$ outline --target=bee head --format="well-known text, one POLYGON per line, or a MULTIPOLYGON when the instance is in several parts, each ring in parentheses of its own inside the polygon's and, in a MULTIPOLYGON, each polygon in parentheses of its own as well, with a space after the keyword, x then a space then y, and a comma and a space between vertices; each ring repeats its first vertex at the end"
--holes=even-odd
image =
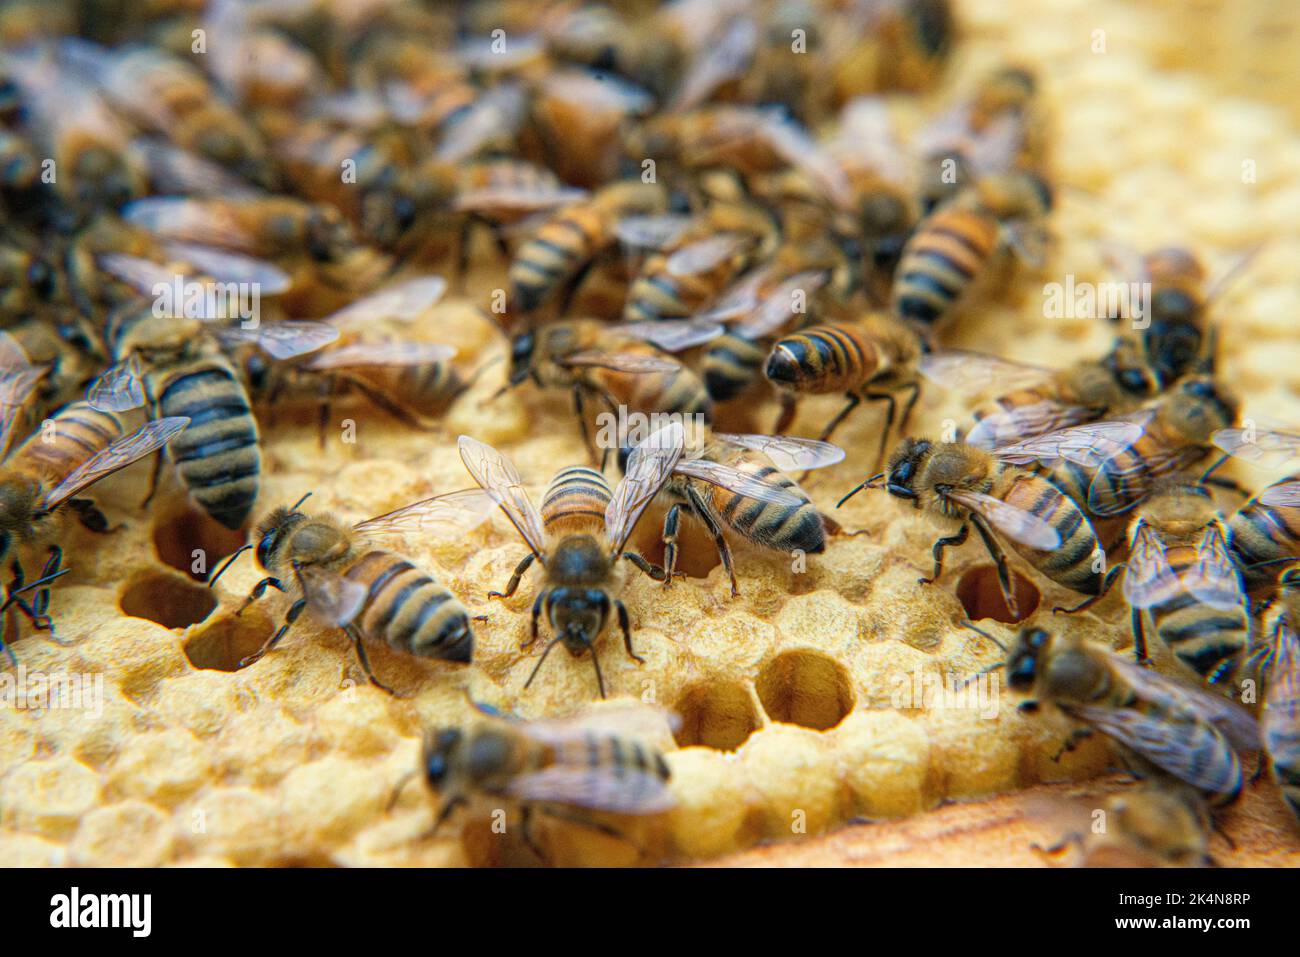
POLYGON ((561 587, 553 590, 550 597, 552 622, 559 637, 570 654, 576 657, 589 650, 602 629, 608 617, 611 605, 609 595, 601 588, 575 588, 561 587))
POLYGON ((935 446, 927 439, 907 438, 892 453, 886 471, 886 489, 890 494, 901 498, 915 500, 918 496, 914 486, 922 462, 935 446))
POLYGON ((1006 665, 1007 682, 1011 689, 1024 692, 1031 689, 1039 672, 1042 654, 1052 638, 1048 632, 1039 628, 1028 628, 1021 631, 1015 643, 1008 654, 1006 665))
POLYGON ((259 565, 268 570, 276 560, 279 548, 287 539, 290 531, 308 519, 307 515, 298 509, 307 496, 306 495, 291 507, 278 507, 258 525, 256 555, 259 565))
POLYGON ((463 732, 455 727, 432 731, 425 739, 422 761, 423 770, 429 786, 436 789, 441 787, 446 778, 454 759, 455 754, 463 739, 463 732))
POLYGON ((1172 394, 1167 410, 1169 420, 1174 427, 1196 445, 1206 442, 1214 430, 1230 426, 1235 419, 1238 405, 1235 399, 1225 394, 1210 375, 1195 375, 1183 379, 1172 394))
POLYGON ((536 345, 536 334, 531 330, 524 330, 516 334, 511 341, 511 363, 509 375, 509 381, 512 386, 522 383, 529 376, 536 345))

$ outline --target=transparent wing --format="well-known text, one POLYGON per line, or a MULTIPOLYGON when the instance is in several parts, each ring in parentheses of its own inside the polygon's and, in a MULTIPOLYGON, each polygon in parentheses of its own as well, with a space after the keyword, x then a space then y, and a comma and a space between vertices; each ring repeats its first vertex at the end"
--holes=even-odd
POLYGON ((32 371, 34 368, 27 353, 13 336, 7 332, 0 331, 0 370, 11 371, 32 371))
POLYGON ((324 321, 340 327, 377 321, 413 322, 419 318, 442 298, 447 288, 447 281, 442 276, 428 275, 414 278, 391 285, 371 295, 358 300, 328 316, 324 321))
POLYGON ((1135 442, 1143 433, 1142 425, 1128 421, 1104 421, 1073 426, 993 450, 993 454, 1004 461, 1016 464, 1029 464, 1036 461, 1049 464, 1062 459, 1087 468, 1095 468, 1135 442))
POLYGON ((700 52, 689 65, 679 85, 669 109, 672 113, 691 110, 706 102, 720 85, 742 75, 748 69, 756 51, 760 31, 751 17, 737 17, 728 23, 703 46, 700 52))
POLYGON ((662 250, 678 239, 691 224, 693 220, 691 216, 683 214, 663 214, 661 215, 643 215, 627 217, 619 221, 615 227, 615 234, 624 246, 634 251, 653 250, 662 250))
POLYGON ((721 234, 687 244, 669 255, 665 263, 665 269, 671 276, 682 277, 691 276, 706 272, 717 267, 722 262, 735 255, 752 242, 749 237, 737 234, 721 234))
POLYGON ((251 235, 224 204, 225 200, 207 200, 184 197, 167 196, 138 198, 123 207, 120 214, 126 221, 159 236, 177 240, 217 245, 224 248, 247 249, 252 243, 251 235))
POLYGON ((542 743, 553 746, 580 741, 593 732, 614 736, 652 741, 674 733, 681 728, 681 718, 670 709, 638 702, 633 703, 624 701, 590 708, 579 714, 555 718, 534 719, 522 723, 520 727, 530 737, 542 743))
POLYGON ((1044 520, 1024 510, 982 493, 971 490, 955 490, 947 493, 949 498, 986 519, 994 529, 1013 541, 1040 550, 1050 550, 1060 546, 1060 534, 1044 520))
POLYGON ((828 199, 841 208, 848 208, 852 198, 848 177, 830 153, 800 127, 780 115, 768 113, 759 128, 765 141, 782 160, 809 176, 828 199))
POLYGON ((701 321, 718 322, 739 320, 747 316, 760 306, 763 301, 761 290, 771 278, 773 271, 770 266, 752 271, 735 282, 705 309, 696 313, 694 318, 701 321))
POLYGON ((496 210, 507 209, 522 213, 531 213, 551 210, 586 198, 589 194, 586 190, 562 186, 525 188, 519 187, 494 186, 461 190, 454 201, 454 208, 464 211, 496 210))
POLYGON ((323 322, 305 320, 285 320, 287 321, 259 323, 254 329, 238 325, 217 329, 217 337, 230 344, 248 343, 255 344, 273 358, 283 360, 310 353, 337 340, 339 336, 339 329, 323 322))
POLYGON ((326 624, 335 627, 343 627, 351 623, 362 610, 368 594, 368 586, 329 571, 308 565, 298 567, 297 571, 302 583, 304 596, 313 615, 326 624))
POLYGON ((487 521, 498 507, 495 499, 486 490, 475 488, 446 493, 423 500, 356 524, 354 528, 357 532, 370 536, 394 535, 401 536, 417 533, 433 533, 442 538, 467 534, 487 521))
POLYGON ((96 261, 100 269, 133 288, 143 295, 150 295, 158 283, 170 284, 175 279, 175 273, 157 262, 142 257, 116 253, 109 253, 97 256, 96 261))
POLYGON ((496 502, 534 553, 540 556, 544 553, 545 534, 542 520, 523 487, 522 480, 514 466, 504 455, 486 444, 462 434, 457 441, 462 460, 473 478, 496 502))
POLYGON ((153 186, 153 192, 162 195, 166 194, 236 198, 254 198, 261 194, 259 190, 238 176, 230 173, 222 167, 200 156, 177 147, 165 141, 149 138, 140 138, 132 142, 132 151, 140 158, 153 186))
POLYGON ((254 285, 260 295, 272 296, 286 291, 292 284, 291 277, 274 264, 248 256, 194 243, 170 242, 163 246, 169 256, 188 265, 219 282, 245 283, 254 285))
POLYGON ((617 331, 642 341, 646 341, 667 352, 679 352, 712 340, 723 333, 723 327, 713 322, 695 319, 680 321, 640 321, 620 323, 617 331))
POLYGON ((511 796, 521 801, 552 802, 590 809, 629 814, 653 814, 671 809, 677 803, 665 781, 655 774, 615 766, 579 767, 558 765, 515 777, 506 789, 511 796))
POLYGON ((964 439, 969 445, 988 450, 1015 444, 1030 438, 1088 422, 1097 416, 1095 410, 1080 406, 1066 405, 1050 400, 991 413, 980 418, 964 439))
POLYGON ((806 499, 792 491, 731 466, 704 458, 681 459, 677 464, 676 472, 732 491, 737 494, 757 500, 785 506, 796 506, 804 504, 806 499))
POLYGON ((975 397, 989 392, 995 388, 1004 395, 1017 389, 1029 387, 1050 379, 1055 373, 1053 369, 1018 362, 983 353, 954 349, 939 349, 920 357, 917 368, 927 378, 946 389, 950 389, 965 397, 975 397))
POLYGON ((811 270, 797 274, 774 288, 765 296, 752 313, 734 326, 734 331, 755 340, 776 332, 788 323, 791 317, 806 312, 808 298, 826 285, 830 277, 825 270, 811 270))
POLYGON ((47 370, 42 367, 8 367, 0 369, 0 458, 7 451, 13 428, 18 421, 25 403, 47 370))
POLYGON ((622 114, 642 114, 653 108, 655 104, 654 97, 644 89, 626 81, 614 74, 599 73, 583 70, 558 70, 548 75, 544 82, 545 91, 549 95, 590 111, 615 112, 622 114))
POLYGON ((1217 522, 1208 528, 1197 548, 1197 562, 1183 573, 1183 584, 1187 590, 1204 604, 1220 610, 1235 610, 1245 607, 1247 603, 1240 574, 1230 552, 1221 526, 1217 522))
POLYGON ((126 361, 110 368, 95 380, 87 390, 87 399, 90 405, 99 411, 110 412, 121 412, 142 407, 146 402, 142 372, 138 357, 133 353, 126 361))
POLYGON ((1262 504, 1273 507, 1300 507, 1300 481, 1291 480, 1277 483, 1260 493, 1257 500, 1262 504))
POLYGON ((525 117, 528 103, 525 90, 519 85, 501 83, 480 96, 459 119, 454 122, 435 150, 435 158, 441 162, 452 164, 467 160, 494 138, 501 135, 513 135, 525 117))
POLYGON ((1113 462, 1106 462, 1089 484, 1086 507, 1094 515, 1102 518, 1121 514, 1136 505, 1149 495, 1161 479, 1196 463, 1202 456, 1202 451, 1194 446, 1155 451, 1125 467, 1116 466, 1113 462))
POLYGON ((1216 727, 1237 750, 1244 752, 1257 751, 1260 745, 1259 728, 1254 716, 1232 700, 1189 683, 1175 680, 1117 655, 1112 655, 1109 660, 1111 664, 1131 686, 1139 697, 1168 709, 1189 710, 1216 727))
POLYGON ((845 451, 832 443, 816 440, 787 436, 721 433, 715 432, 714 437, 725 442, 765 454, 780 471, 790 471, 821 468, 837 464, 845 459, 845 451))
POLYGON ((316 370, 365 367, 389 367, 422 366, 446 361, 456 356, 456 349, 451 345, 400 341, 354 343, 319 352, 304 364, 305 368, 316 370))
POLYGON ((44 497, 43 506, 48 509, 54 508, 84 489, 142 458, 160 449, 190 424, 189 417, 168 417, 151 421, 140 429, 113 442, 67 476, 44 497))
POLYGON ((1135 608, 1149 608, 1166 603, 1177 597, 1183 590, 1178 576, 1166 557, 1166 547, 1158 532, 1150 525, 1144 522, 1136 529, 1124 574, 1123 593, 1128 602, 1135 608))
POLYGON ((611 352, 594 350, 581 350, 556 360, 559 365, 606 368, 615 371, 631 373, 663 373, 679 371, 682 367, 679 363, 669 358, 635 353, 611 352))
POLYGON ((658 492, 671 473, 683 454, 685 437, 684 430, 680 423, 673 422, 651 434, 633 449, 628 459, 624 476, 615 488, 606 509, 605 524, 606 541, 612 554, 619 555, 645 508, 658 492))
POLYGON ((1212 436, 1212 443, 1228 454, 1264 468, 1276 468, 1290 461, 1300 450, 1300 434, 1288 432, 1237 428, 1217 430, 1212 436))

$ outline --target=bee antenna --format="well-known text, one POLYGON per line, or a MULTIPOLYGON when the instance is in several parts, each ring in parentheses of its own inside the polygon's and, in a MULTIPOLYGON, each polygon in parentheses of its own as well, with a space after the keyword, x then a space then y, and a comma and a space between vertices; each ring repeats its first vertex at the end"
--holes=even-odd
POLYGON ((411 779, 416 776, 417 772, 413 770, 404 773, 395 787, 386 806, 385 813, 388 814, 392 812, 402 792, 411 779))
POLYGON ((990 633, 976 626, 972 622, 962 622, 963 626, 977 633, 990 641, 1005 653, 1008 649, 1000 640, 990 633))
POLYGON ((6 610, 21 594, 43 586, 56 579, 70 572, 71 568, 66 568, 59 571, 27 583, 17 589, 7 592, 5 601, 0 606, 0 612, 6 610))
POLYGON ((589 647, 589 651, 593 664, 598 683, 598 690, 602 699, 606 699, 606 693, 599 661, 598 656, 594 647, 589 647))
POLYGON ((254 547, 252 544, 246 544, 239 547, 218 569, 209 580, 207 584, 209 588, 213 587, 222 574, 230 567, 241 554, 254 547))
POLYGON ((560 641, 561 637, 557 636, 548 643, 540 659, 525 683, 524 688, 529 688, 550 653, 560 641))
POLYGON ((885 473, 881 472, 855 487, 838 502, 836 508, 840 507, 847 501, 859 492, 865 489, 869 489, 879 487, 878 483, 885 478, 885 473))
POLYGON ((313 493, 312 491, 308 491, 292 506, 291 511, 297 511, 301 506, 313 493))

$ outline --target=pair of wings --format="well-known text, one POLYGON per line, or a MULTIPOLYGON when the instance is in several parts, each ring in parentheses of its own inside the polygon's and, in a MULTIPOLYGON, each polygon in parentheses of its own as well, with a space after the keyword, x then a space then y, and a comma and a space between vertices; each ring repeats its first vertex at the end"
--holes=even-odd
POLYGON ((1237 754, 1258 751, 1261 745, 1261 729, 1252 715, 1234 702, 1194 686, 1180 682, 1112 655, 1110 664, 1141 700, 1153 706, 1150 712, 1131 708, 1104 708, 1089 706, 1071 706, 1065 710, 1125 745, 1158 767, 1199 789, 1213 791, 1224 784, 1215 762, 1206 760, 1206 747, 1228 749, 1240 769, 1237 754))
POLYGON ((1140 520, 1133 535, 1123 583, 1123 594, 1131 606, 1144 609, 1164 605, 1185 594, 1192 595, 1201 603, 1220 610, 1241 609, 1247 602, 1240 575, 1228 547, 1222 524, 1216 522, 1207 527, 1196 549, 1197 562, 1183 569, 1175 569, 1168 559, 1166 545, 1157 528, 1140 520))
MULTIPOLYGON (((712 432, 713 439, 735 446, 764 454, 779 471, 786 472, 822 468, 837 464, 845 458, 844 449, 827 442, 796 437, 712 432)), ((674 468, 675 473, 704 481, 758 501, 789 507, 803 505, 807 500, 802 495, 733 466, 707 458, 703 452, 687 451, 674 468)))
MULTIPOLYGON (((1093 423, 1062 429, 992 450, 990 454, 1009 464, 1026 466, 1038 463, 1047 466, 1063 460, 1087 468, 1095 468, 1142 435, 1141 427, 1132 422, 1112 421, 1093 423)), ((985 519, 995 530, 1015 542, 1040 550, 1049 550, 1060 546, 1060 533, 1047 522, 1025 510, 978 491, 955 489, 945 493, 948 498, 985 519)))
POLYGON ((828 270, 805 270, 774 283, 771 269, 760 269, 750 274, 736 283, 707 309, 696 316, 697 321, 728 322, 733 333, 752 340, 758 340, 774 334, 785 326, 793 316, 805 311, 808 300, 831 280, 828 270))
MULTIPOLYGON (((421 275, 391 284, 342 308, 321 321, 338 329, 341 336, 386 324, 399 327, 413 325, 441 300, 447 288, 446 279, 436 275, 421 275)), ((386 335, 381 339, 358 340, 315 351, 301 366, 307 370, 322 371, 368 368, 424 366, 451 360, 457 353, 455 347, 445 344, 393 338, 386 335)))
POLYGON ((26 353, 15 339, 6 332, 0 332, 0 461, 7 452, 14 427, 20 419, 27 402, 39 384, 49 372, 49 367, 33 365, 26 353))
MULTIPOLYGON (((649 320, 617 323, 610 330, 612 336, 648 343, 665 352, 679 352, 707 342, 723 333, 723 326, 702 320, 662 321, 649 320)), ((614 340, 607 345, 579 350, 556 358, 556 362, 562 366, 600 368, 632 374, 674 373, 683 369, 682 364, 668 356, 659 356, 637 351, 621 351, 614 340)))
MULTIPOLYGON (((658 492, 681 458, 684 450, 684 431, 679 423, 673 423, 654 433, 632 451, 623 478, 615 488, 605 513, 605 542, 610 554, 619 555, 645 508, 658 492)), ((508 458, 490 446, 463 434, 458 441, 461 458, 473 478, 496 502, 534 553, 541 558, 546 554, 546 537, 542 518, 528 496, 518 472, 508 458)))
MULTIPOLYGON (((1282 429, 1273 430, 1249 427, 1221 429, 1212 435, 1213 444, 1227 454, 1263 468, 1278 468, 1295 458, 1300 451, 1300 433, 1282 429)), ((1258 501, 1265 505, 1275 507, 1300 507, 1300 480, 1285 479, 1270 486, 1259 494, 1258 501)))
POLYGON ((151 421, 135 432, 118 438, 65 477, 42 498, 41 507, 46 511, 54 509, 90 486, 142 458, 159 450, 189 426, 191 420, 187 417, 166 417, 151 421))

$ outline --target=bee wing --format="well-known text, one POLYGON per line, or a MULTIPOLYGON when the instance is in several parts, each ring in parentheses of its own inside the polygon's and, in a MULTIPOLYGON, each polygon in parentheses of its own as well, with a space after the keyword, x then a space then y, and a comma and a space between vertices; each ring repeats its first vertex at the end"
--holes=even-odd
POLYGON ((1211 607, 1222 610, 1234 610, 1244 607, 1247 601, 1239 571, 1229 551, 1221 526, 1216 523, 1208 527, 1197 549, 1197 562, 1185 571, 1183 578, 1184 588, 1202 602, 1211 607))
POLYGON ((590 194, 585 190, 573 187, 558 186, 529 188, 496 186, 463 190, 458 193, 454 201, 454 206, 457 210, 466 211, 508 209, 522 213, 530 213, 547 211, 581 200, 590 194))
POLYGON ((696 313, 694 318, 701 321, 718 322, 732 321, 746 317, 764 301, 759 292, 772 274, 772 269, 768 267, 754 270, 737 281, 712 302, 709 307, 696 313))
POLYGON ((414 533, 435 533, 444 538, 467 534, 488 520, 497 508, 497 501, 481 487, 446 493, 423 500, 356 524, 353 530, 368 536, 394 535, 399 536, 414 533))
POLYGON ((992 413, 979 419, 965 438, 967 444, 988 450, 1015 444, 1036 436, 1085 423, 1095 417, 1095 411, 1086 407, 1065 405, 1051 400, 992 413))
POLYGON ((1095 468, 1135 442, 1143 434, 1144 428, 1136 422, 1116 420, 1090 423, 1065 428, 993 450, 993 454, 1004 461, 1016 464, 1029 464, 1036 461, 1048 464, 1062 459, 1086 468, 1095 468))
POLYGON ((1176 449, 1163 449, 1147 455, 1141 460, 1136 459, 1130 467, 1109 469, 1110 481, 1102 481, 1102 472, 1098 473, 1089 484, 1086 507, 1096 516, 1106 518, 1124 513, 1148 496, 1160 479, 1192 465, 1202 457, 1202 451, 1194 446, 1176 449), (1123 491, 1112 496, 1114 490, 1123 491))
POLYGON ((918 362, 918 370, 927 378, 946 389, 950 389, 965 397, 975 397, 996 388, 1003 394, 1042 382, 1053 375, 1053 369, 1005 359, 992 355, 959 349, 939 349, 921 356, 918 362))
POLYGON ((615 75, 579 69, 552 72, 544 81, 544 88, 547 95, 585 109, 590 112, 611 112, 634 115, 644 114, 656 105, 653 96, 646 90, 615 75))
POLYGON ((1300 450, 1300 434, 1279 431, 1233 428, 1217 430, 1211 437, 1213 444, 1228 454, 1264 468, 1276 468, 1291 460, 1300 450))
POLYGON ((1060 544, 1060 535, 1055 528, 1042 519, 1024 510, 982 493, 971 490, 955 490, 947 493, 949 498, 983 517, 998 531, 1009 539, 1036 549, 1045 551, 1057 548, 1060 544))
POLYGON ((785 325, 793 316, 805 311, 808 296, 823 288, 830 278, 826 270, 811 270, 799 273, 775 287, 757 306, 752 314, 734 326, 734 331, 755 340, 774 333, 785 325))
POLYGON ((47 371, 44 367, 28 366, 7 366, 0 369, 0 458, 7 451, 13 428, 19 419, 24 404, 47 371))
POLYGON ((612 554, 619 555, 645 508, 658 492, 683 455, 685 436, 681 423, 674 422, 654 432, 633 448, 627 462, 624 476, 615 488, 605 513, 605 529, 606 541, 612 554))
POLYGON ((1127 601, 1135 608, 1149 608, 1169 601, 1183 590, 1177 574, 1167 559, 1165 544, 1161 539, 1157 530, 1143 521, 1136 530, 1124 574, 1123 593, 1127 601))
POLYGON ((560 365, 604 368, 625 373, 662 373, 679 371, 682 367, 679 363, 665 357, 632 353, 610 352, 592 349, 575 352, 557 361, 560 365))
POLYGON ((659 321, 654 320, 629 322, 618 324, 618 331, 641 341, 649 342, 666 352, 680 352, 716 338, 724 332, 723 327, 711 321, 693 319, 689 320, 659 321))
POLYGON ((286 320, 286 321, 258 323, 256 327, 246 328, 239 324, 217 330, 217 337, 229 344, 251 343, 256 345, 273 358, 283 360, 310 353, 337 340, 339 336, 339 329, 323 322, 305 320, 286 320))
POLYGON ((254 284, 261 295, 273 296, 286 291, 292 284, 292 279, 288 274, 274 264, 248 256, 193 243, 169 242, 163 246, 169 256, 186 263, 217 281, 254 284))
POLYGON ((739 234, 720 234, 689 243, 672 253, 666 260, 665 268, 668 273, 677 277, 691 276, 713 269, 726 259, 734 255, 751 242, 750 238, 739 234))
POLYGON ((16 339, 8 332, 0 331, 0 370, 9 371, 35 370, 28 355, 16 339))
POLYGON ((624 701, 588 709, 579 714, 555 718, 534 719, 522 722, 519 727, 530 737, 544 744, 556 746, 581 740, 593 732, 614 736, 652 741, 674 733, 680 729, 682 721, 676 712, 659 706, 624 701))
POLYGON ((1293 480, 1280 482, 1269 487, 1259 494, 1258 501, 1265 505, 1275 507, 1300 507, 1300 481, 1293 480))
POLYGON ((829 152, 794 122, 774 113, 768 113, 760 126, 760 133, 771 149, 785 162, 808 175, 828 199, 841 208, 848 208, 853 200, 847 175, 829 152))
POLYGON ((829 442, 788 436, 777 436, 754 434, 715 433, 714 437, 725 442, 765 454, 780 471, 792 471, 828 467, 844 460, 846 454, 843 449, 829 442))
POLYGON ((516 777, 506 788, 507 794, 521 801, 552 802, 590 809, 627 814, 652 814, 666 811, 675 806, 676 801, 666 782, 655 774, 621 767, 576 767, 555 765, 516 777))
POLYGON ((447 288, 447 281, 441 276, 427 275, 402 281, 356 301, 327 317, 323 321, 342 328, 351 325, 377 321, 414 322, 442 298, 447 288))
POLYGON ((351 623, 361 611, 369 592, 366 585, 314 566, 299 566, 297 570, 302 583, 304 596, 313 614, 323 622, 333 627, 343 627, 351 623))
POLYGON ((151 181, 154 193, 163 194, 234 198, 255 198, 263 194, 260 190, 214 162, 164 141, 151 138, 138 138, 132 142, 131 149, 139 158, 151 181))
POLYGON ((1297 728, 1300 724, 1300 638, 1285 620, 1278 627, 1277 640, 1269 667, 1265 697, 1261 718, 1262 737, 1269 753, 1275 755, 1293 747, 1297 728))
POLYGON ((176 240, 210 244, 233 249, 247 249, 251 242, 247 232, 224 205, 226 198, 210 201, 181 196, 163 196, 138 199, 125 205, 120 213, 123 219, 156 235, 176 240))
POLYGON ((680 237, 693 221, 691 216, 683 214, 663 214, 661 215, 642 215, 626 217, 615 224, 615 234, 625 247, 633 251, 656 250, 664 249, 680 237))
POLYGON ((187 417, 167 417, 151 421, 135 432, 117 439, 67 476, 44 497, 43 508, 52 509, 103 478, 160 449, 189 425, 191 420, 187 417))
POLYGON ((462 434, 458 440, 459 451, 463 462, 473 478, 496 502, 534 553, 540 556, 544 553, 545 534, 542 520, 523 487, 522 480, 514 466, 504 455, 486 444, 462 434))
POLYGON ((1253 262, 1264 248, 1265 244, 1261 243, 1251 247, 1234 259, 1212 283, 1207 289, 1205 295, 1205 303, 1212 303, 1218 300, 1240 277, 1253 262))
POLYGON ((471 157, 494 137, 503 134, 513 135, 523 120, 527 109, 525 90, 519 85, 502 83, 482 94, 461 117, 456 120, 446 132, 434 153, 435 159, 448 164, 459 163, 471 157))
POLYGON ((753 499, 778 505, 790 507, 804 504, 806 500, 794 492, 729 465, 702 458, 692 458, 679 461, 675 470, 680 474, 701 480, 753 499))
POLYGON ((1250 713, 1232 700, 1194 685, 1167 677, 1149 668, 1145 668, 1114 654, 1110 659, 1112 665, 1142 699, 1152 702, 1165 709, 1189 710, 1216 727, 1237 750, 1244 752, 1257 751, 1260 745, 1260 733, 1257 721, 1250 713))
POLYGON ((456 349, 451 345, 403 341, 385 341, 381 342, 358 342, 319 352, 305 363, 303 367, 314 370, 366 367, 395 367, 428 365, 449 360, 456 355, 456 349))
POLYGON ((142 407, 146 402, 142 373, 138 357, 133 352, 126 361, 108 369, 91 384, 87 391, 87 399, 90 405, 99 411, 110 412, 121 412, 142 407))
POLYGON ((108 253, 96 257, 98 267, 143 295, 151 294, 155 286, 159 283, 169 284, 175 279, 175 273, 157 262, 142 257, 116 253, 108 253))
POLYGON ((753 60, 759 39, 758 27, 752 17, 740 16, 729 21, 703 45, 699 53, 689 65, 678 86, 668 110, 672 112, 681 112, 694 109, 708 100, 719 86, 744 74, 753 60))
POLYGON ((1214 792, 1223 788, 1222 771, 1216 762, 1206 760, 1205 748, 1207 735, 1225 751, 1240 772, 1239 757, 1215 726, 1197 722, 1185 715, 1173 720, 1168 713, 1157 718, 1129 708, 1101 708, 1089 706, 1071 706, 1063 710, 1079 718, 1128 747, 1152 763, 1197 789, 1214 792))

